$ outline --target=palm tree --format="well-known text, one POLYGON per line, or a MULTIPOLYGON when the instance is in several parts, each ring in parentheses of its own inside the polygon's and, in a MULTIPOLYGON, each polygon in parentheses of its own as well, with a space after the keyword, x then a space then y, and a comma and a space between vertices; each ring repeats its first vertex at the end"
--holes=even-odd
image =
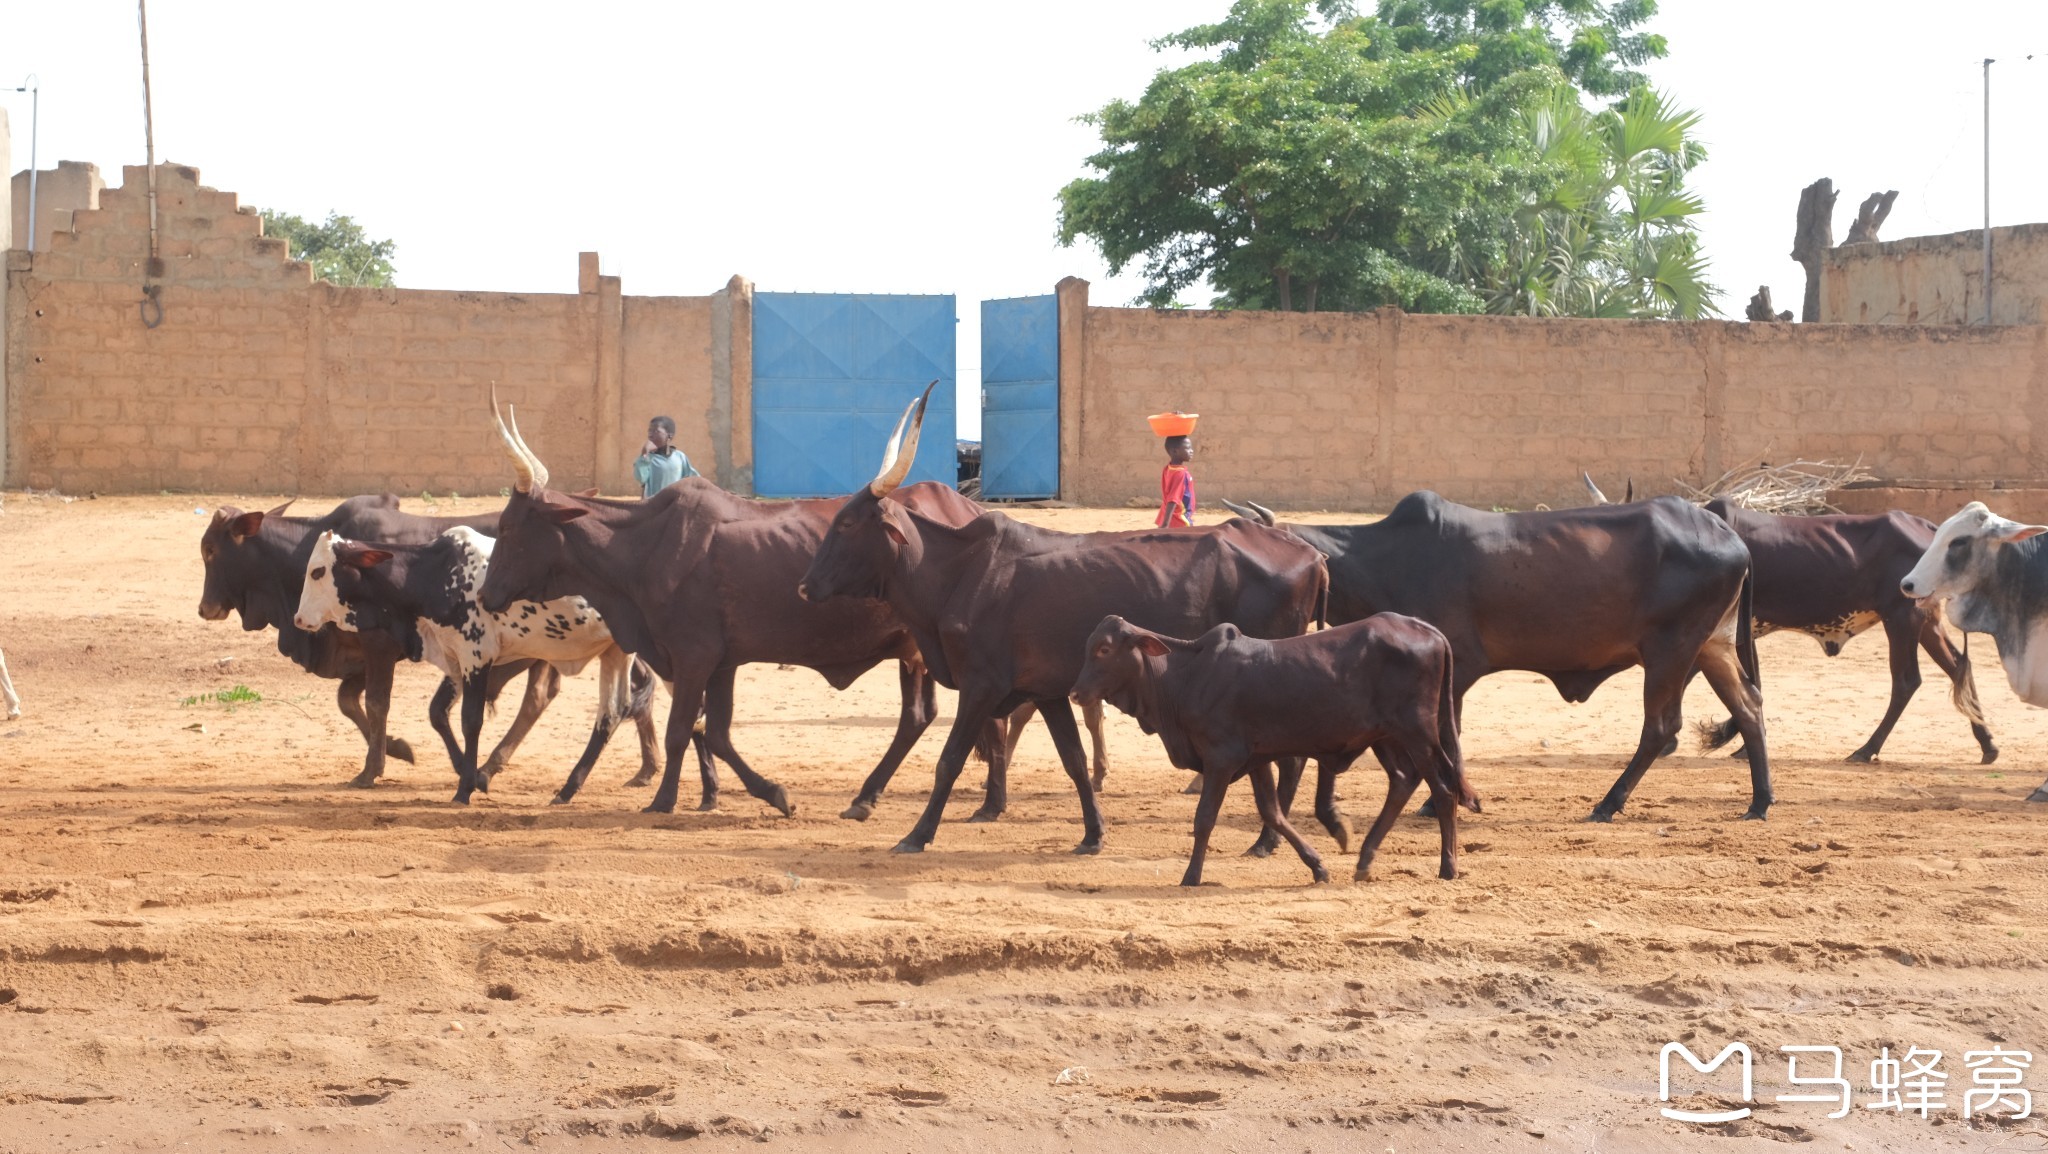
POLYGON ((1663 94, 1641 87, 1613 108, 1595 113, 1584 108, 1571 88, 1560 88, 1525 112, 1527 134, 1542 171, 1551 174, 1538 195, 1516 213, 1513 232, 1499 257, 1474 276, 1490 313, 1548 316, 1695 319, 1718 314, 1694 220, 1705 210, 1699 198, 1684 188, 1685 175, 1706 157, 1704 146, 1688 136, 1700 121, 1697 112, 1675 108, 1663 94))

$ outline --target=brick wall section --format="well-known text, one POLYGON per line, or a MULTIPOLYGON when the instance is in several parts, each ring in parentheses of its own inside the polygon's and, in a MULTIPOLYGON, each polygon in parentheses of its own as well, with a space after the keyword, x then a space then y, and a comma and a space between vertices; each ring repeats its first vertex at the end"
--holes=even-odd
POLYGON ((148 244, 145 172, 136 166, 23 268, 20 253, 9 269, 6 484, 80 492, 183 490, 332 493, 367 491, 494 492, 510 482, 510 469, 488 423, 487 389, 517 406, 522 433, 547 462, 559 488, 630 489, 630 463, 653 409, 674 410, 687 452, 716 468, 705 414, 712 404, 711 298, 623 298, 608 276, 577 294, 527 294, 348 288, 315 281, 231 194, 204 187, 188 166, 160 165, 158 175, 161 325, 146 328, 140 308, 148 244))
MULTIPOLYGON (((1822 320, 1829 323, 1958 325, 1983 323, 1982 282, 1983 278, 1982 229, 1956 233, 1907 238, 1896 241, 1835 247, 1824 255, 1822 269, 1822 320)), ((2038 324, 2048 320, 2048 223, 1993 228, 1993 324, 2038 324)))
POLYGON ((1677 478, 1696 485, 1753 459, 1862 459, 1879 477, 1965 485, 2048 477, 2048 402, 2048 328, 1697 324, 1450 316, 1236 313, 1086 307, 1084 285, 1062 285, 1063 495, 1090 505, 1154 499, 1163 453, 1143 417, 1171 407, 1201 412, 1196 465, 1201 494, 1301 508, 1384 510, 1405 493, 1427 487, 1466 503, 1524 508, 1583 504, 1582 468, 1614 494, 1632 477, 1638 494, 1674 492, 1677 478))

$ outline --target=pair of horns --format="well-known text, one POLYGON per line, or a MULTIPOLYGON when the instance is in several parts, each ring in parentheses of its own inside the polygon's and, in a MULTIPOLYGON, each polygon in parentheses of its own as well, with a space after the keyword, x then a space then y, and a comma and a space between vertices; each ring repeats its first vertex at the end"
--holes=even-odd
POLYGON ((513 461, 517 476, 516 491, 529 494, 546 489, 549 479, 548 469, 526 444, 518 429, 514 407, 507 403, 501 415, 494 382, 490 390, 495 426, 513 461))
POLYGON ((915 459, 923 421, 931 392, 939 382, 935 378, 921 396, 907 407, 887 445, 881 469, 867 488, 877 498, 885 497, 903 483, 915 459), (906 424, 908 428, 908 439, 906 444, 906 424))

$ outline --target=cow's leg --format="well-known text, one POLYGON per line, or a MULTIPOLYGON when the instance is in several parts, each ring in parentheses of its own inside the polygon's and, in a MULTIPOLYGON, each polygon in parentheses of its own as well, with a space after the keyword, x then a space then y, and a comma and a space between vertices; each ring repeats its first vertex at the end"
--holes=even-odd
POLYGON ((1451 765, 1447 756, 1440 756, 1435 733, 1423 733, 1401 743, 1395 755, 1406 763, 1410 773, 1426 785, 1434 801, 1439 825, 1440 843, 1439 878, 1453 881, 1458 875, 1457 812, 1460 802, 1458 794, 1449 786, 1440 768, 1451 765))
MULTIPOLYGON (((1291 813, 1291 809, 1305 766, 1306 759, 1297 757, 1278 758, 1278 802, 1283 813, 1291 813)), ((1272 824, 1264 823, 1257 839, 1244 851, 1246 856, 1262 858, 1270 856, 1277 848, 1280 842, 1280 835, 1272 824)))
POLYGON ((909 662, 899 662, 901 702, 897 731, 882 759, 866 778, 852 803, 840 816, 845 819, 864 821, 871 815, 881 795, 911 749, 936 717, 936 684, 922 667, 909 662))
POLYGON ((1348 852, 1349 830, 1345 818, 1336 803, 1334 788, 1337 777, 1348 768, 1354 757, 1323 757, 1317 759, 1318 771, 1315 811, 1317 819, 1336 842, 1341 852, 1348 852))
MULTIPOLYGON (((1250 771, 1255 800, 1261 817, 1268 827, 1277 829, 1279 833, 1295 850, 1300 860, 1310 869, 1314 882, 1328 883, 1329 875, 1318 854, 1293 827, 1278 800, 1272 762, 1258 762, 1251 766, 1250 771)), ((1296 778, 1298 782, 1300 759, 1296 758, 1296 778)))
POLYGON ((355 788, 371 788, 383 772, 386 749, 385 745, 391 696, 398 654, 391 645, 372 643, 370 634, 365 634, 363 646, 365 663, 364 686, 364 731, 367 738, 367 749, 364 769, 349 783, 355 788))
MULTIPOLYGON (((651 683, 657 680, 650 667, 636 660, 631 667, 630 676, 647 679, 648 684, 635 688, 629 683, 629 690, 640 703, 631 713, 640 743, 641 765, 638 773, 624 784, 628 788, 644 787, 654 782, 660 767, 657 752, 659 747, 653 713, 653 701, 657 686, 651 683)), ((709 755, 701 740, 695 740, 701 761, 708 761, 709 755)))
POLYGON ((1211 767, 1198 775, 1196 780, 1202 784, 1201 798, 1198 802, 1194 821, 1193 846, 1181 885, 1191 887, 1200 885, 1209 841, 1228 787, 1236 775, 1233 769, 1211 767))
POLYGON ((1065 697, 1039 701, 1040 710, 1065 768, 1076 789, 1083 815, 1084 835, 1072 852, 1079 854, 1100 853, 1103 825, 1097 798, 1089 778, 1089 769, 1071 706, 1065 697))
POLYGON ((585 749, 551 802, 556 805, 566 804, 583 785, 614 731, 631 705, 629 685, 622 685, 630 676, 630 658, 614 645, 599 656, 599 708, 585 749))
MULTIPOLYGON (((1906 614, 1885 617, 1882 621, 1887 640, 1891 691, 1887 709, 1877 728, 1865 743, 1846 758, 1850 763, 1869 763, 1874 761, 1907 705, 1922 683, 1918 660, 1917 614, 1910 611, 1906 614)), ((1731 717, 1729 727, 1735 726, 1735 719, 1731 717)))
POLYGON ((1004 752, 1007 760, 1014 761, 1014 752, 1028 723, 1039 712, 1036 702, 1027 701, 1015 708, 1005 721, 1006 731, 1004 752))
MULTIPOLYGON (((1453 718, 1457 730, 1462 733, 1462 710, 1466 693, 1486 671, 1478 671, 1468 674, 1463 666, 1455 666, 1453 673, 1453 718)), ((1460 782, 1459 802, 1475 812, 1480 812, 1481 800, 1471 786, 1468 779, 1460 782)), ((1433 792, 1417 809, 1418 817, 1436 817, 1435 799, 1433 792)), ((1661 750, 1657 756, 1662 756, 1672 751, 1673 747, 1661 750)))
POLYGON ((721 789, 716 764, 711 755, 711 743, 708 737, 711 715, 716 715, 725 719, 727 731, 724 735, 724 744, 731 745, 729 729, 734 705, 730 701, 722 711, 716 703, 722 692, 729 699, 736 691, 736 668, 733 682, 722 683, 715 675, 707 691, 705 709, 692 723, 691 740, 697 754, 700 779, 700 799, 697 812, 710 812, 716 810, 721 789))
POLYGON ((1083 721, 1091 736, 1092 758, 1091 784, 1099 794, 1105 782, 1109 763, 1104 732, 1104 706, 1100 700, 1083 705, 1083 721))
POLYGON ((1607 823, 1622 809, 1636 785, 1683 725, 1679 707, 1684 688, 1692 675, 1691 659, 1673 656, 1669 651, 1673 647, 1667 643, 1660 647, 1647 647, 1652 653, 1645 653, 1644 719, 1637 749, 1617 781, 1589 816, 1588 821, 1607 823), (1661 656, 1652 656, 1657 648, 1666 650, 1661 656))
POLYGON ((1014 713, 1010 718, 990 717, 976 748, 987 767, 983 802, 967 820, 970 824, 997 821, 1007 810, 1007 775, 1011 762, 1010 750, 1014 736, 1021 728, 1014 713))
POLYGON ((458 788, 452 800, 458 804, 470 804, 472 792, 482 784, 478 768, 478 751, 485 708, 489 695, 490 666, 467 673, 463 680, 461 709, 463 748, 461 761, 458 766, 458 788))
POLYGON ((1375 745, 1371 750, 1387 774, 1388 792, 1381 811, 1363 840, 1353 878, 1358 881, 1368 881, 1370 868, 1381 843, 1400 815, 1401 811, 1419 783, 1417 773, 1384 745, 1375 745))
POLYGON ((674 811, 679 791, 681 760, 689 745, 694 724, 704 700, 707 675, 697 671, 677 671, 666 733, 664 772, 655 796, 643 812, 668 814, 674 811))
POLYGON ((429 703, 429 715, 430 725, 443 741, 453 770, 459 777, 461 773, 462 755, 459 738, 450 722, 450 716, 459 690, 454 680, 444 676, 429 703))
MULTIPOLYGON (((370 725, 362 703, 366 682, 366 674, 357 673, 341 680, 337 688, 336 698, 338 708, 358 729, 367 744, 372 739, 370 725)), ((384 747, 390 757, 412 764, 416 758, 408 742, 401 738, 386 736, 384 747)))
POLYGON ((947 801, 969 755, 986 731, 985 722, 994 715, 1002 696, 985 690, 964 689, 960 693, 955 720, 940 754, 934 773, 934 785, 924 810, 910 832, 891 851, 897 853, 922 853, 933 839, 947 801))
POLYGON ((1734 645, 1718 636, 1709 641, 1700 654, 1701 669, 1714 691, 1735 718, 1743 738, 1751 771, 1752 801, 1744 816, 1746 820, 1764 820, 1774 799, 1763 720, 1761 691, 1744 676, 1734 645))
MULTIPOLYGON (((479 772, 478 788, 488 792, 490 782, 508 763, 539 718, 559 692, 562 678, 559 671, 546 662, 536 661, 527 671, 527 682, 519 710, 507 732, 496 746, 479 772)), ((498 672, 492 675, 487 701, 495 700, 504 685, 498 680, 505 674, 498 672)))
MULTIPOLYGON (((793 816, 794 808, 784 787, 752 770, 732 745, 731 732, 737 667, 726 667, 713 675, 706 701, 704 740, 712 755, 729 764, 750 795, 771 805, 785 817, 793 816)), ((715 794, 711 801, 715 806, 715 794)))
POLYGON ((1955 648, 1949 640, 1938 617, 1924 616, 1920 622, 1918 635, 1920 643, 1951 683, 1951 699, 1956 708, 1969 720, 1972 733, 1980 747, 1982 764, 1995 763, 1999 752, 1982 711, 1974 681, 1974 674, 1970 664, 1955 648))

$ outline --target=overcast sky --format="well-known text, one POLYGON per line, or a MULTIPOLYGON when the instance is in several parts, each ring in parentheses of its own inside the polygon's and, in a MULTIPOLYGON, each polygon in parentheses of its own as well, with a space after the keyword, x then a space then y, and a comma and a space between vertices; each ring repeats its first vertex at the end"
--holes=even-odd
MULTIPOLYGON (((252 204, 316 216, 336 208, 398 243, 399 283, 407 287, 574 292, 576 252, 595 248, 631 294, 703 294, 742 272, 764 290, 957 293, 963 394, 977 385, 979 300, 1045 292, 1065 274, 1091 279, 1095 304, 1127 303, 1138 283, 1110 276, 1091 249, 1057 247, 1053 198, 1095 143, 1073 117, 1117 96, 1135 97, 1163 58, 1147 40, 1222 15, 1229 0, 1041 0, 1019 5, 930 0, 534 4, 367 0, 344 5, 214 0, 153 0, 150 29, 158 157, 199 167, 205 181, 252 204)), ((2048 2, 1952 0, 1946 3, 1666 0, 1651 26, 1672 44, 1653 80, 1702 113, 1711 159, 1694 178, 1709 207, 1704 238, 1733 317, 1760 283, 1796 310, 1802 281, 1788 254, 1799 187, 1822 175, 1837 182, 1839 238, 1865 192, 1899 189, 1886 238, 1977 228, 1982 218, 1982 57, 1993 55, 1993 219, 1998 224, 2048 220, 2048 2)), ((41 158, 95 161, 113 182, 143 155, 137 32, 133 0, 33 4, 0 3, 0 85, 37 73, 42 87, 41 158)), ((16 171, 28 164, 28 97, 9 93, 16 171)), ((979 414, 963 403, 961 434, 974 436, 979 414)))

